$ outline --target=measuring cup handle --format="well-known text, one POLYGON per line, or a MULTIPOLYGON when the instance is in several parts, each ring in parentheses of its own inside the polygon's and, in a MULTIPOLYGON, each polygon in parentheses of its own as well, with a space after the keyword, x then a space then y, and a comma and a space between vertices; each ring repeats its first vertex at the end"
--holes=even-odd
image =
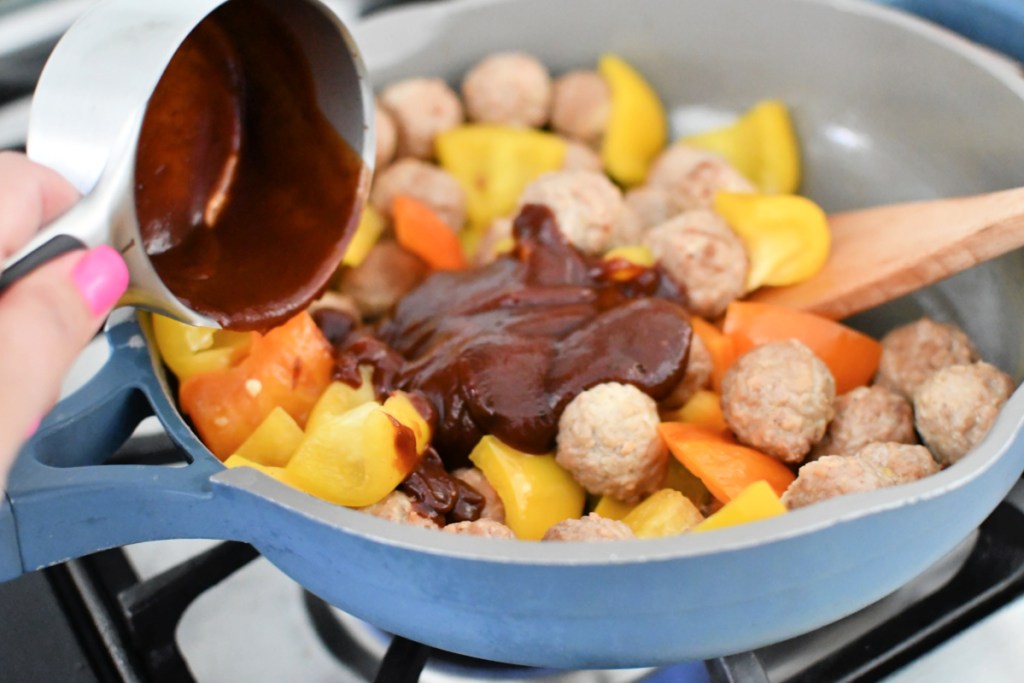
POLYGON ((152 361, 135 317, 108 330, 111 354, 106 364, 86 385, 56 406, 20 453, 9 478, 6 498, 0 496, 0 580, 10 579, 22 573, 110 547, 174 537, 221 538, 226 531, 223 521, 230 517, 217 508, 225 504, 208 481, 211 475, 224 469, 180 421, 167 429, 188 462, 181 466, 103 464, 132 433, 140 421, 156 411, 162 419, 177 414, 152 370, 152 361))
POLYGON ((9 286, 38 267, 63 254, 86 246, 80 240, 65 234, 61 234, 52 238, 33 251, 3 270, 0 276, 0 295, 4 292, 9 286))
POLYGON ((68 251, 84 247, 95 247, 108 241, 113 224, 125 222, 134 226, 134 165, 136 140, 141 123, 141 114, 137 113, 127 120, 116 138, 106 165, 94 188, 69 210, 45 226, 21 249, 4 262, 0 280, 0 294, 16 281, 52 259, 68 251))

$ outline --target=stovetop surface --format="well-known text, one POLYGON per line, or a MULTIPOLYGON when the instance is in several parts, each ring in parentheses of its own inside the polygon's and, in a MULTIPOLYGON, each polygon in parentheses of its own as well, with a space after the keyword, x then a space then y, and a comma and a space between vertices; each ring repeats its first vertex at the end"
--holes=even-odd
MULTIPOLYGON (((373 679, 358 665, 344 665, 321 640, 302 589, 263 558, 256 558, 187 606, 176 629, 178 646, 194 679, 203 683, 246 681, 294 681, 354 683, 373 679)), ((0 681, 60 681, 69 683, 136 679, 128 672, 137 662, 118 662, 116 656, 104 653, 104 638, 118 639, 117 633, 96 633, 88 623, 88 600, 76 592, 76 569, 73 565, 27 575, 0 587, 0 681)), ((800 671, 823 652, 877 630, 875 624, 887 614, 906 614, 914 598, 945 587, 974 550, 972 538, 929 577, 873 607, 836 628, 757 652, 758 671, 746 669, 748 654, 725 660, 733 669, 708 672, 703 662, 691 662, 661 670, 556 673, 521 670, 487 670, 472 678, 452 678, 449 672, 428 668, 422 680, 437 683, 453 680, 524 680, 568 683, 645 681, 657 683, 723 680, 799 680, 800 671)), ((978 681, 1008 683, 1024 679, 1024 597, 1017 597, 914 659, 910 664, 883 676, 890 683, 921 683, 927 681, 978 681)), ((1024 52, 1020 38, 1024 25, 997 21, 999 16, 1024 18, 1024 4, 1016 0, 967 1, 883 0, 925 14, 973 37, 1024 52)), ((159 541, 125 548, 129 563, 144 581, 218 545, 206 541, 159 541)), ((0 62, 0 101, 28 93, 42 53, 49 47, 27 41, 24 48, 0 62)), ((88 4, 88 0, 55 0, 44 4, 27 0, 0 0, 0 18, 30 5, 51 4, 70 16, 88 4)), ((379 633, 364 629, 355 637, 379 659, 386 645, 379 633)), ((0 114, 0 147, 11 146, 3 129, 20 125, 28 110, 0 114)), ((91 368, 102 358, 103 348, 93 347, 83 357, 91 368)), ((1024 488, 1019 484, 1012 495, 1015 505, 1024 510, 1024 488)), ((80 378, 72 375, 66 388, 79 384, 80 378)), ((824 675, 803 680, 838 680, 824 675)), ((19 28, 17 37, 20 42, 28 35, 19 28)), ((876 646, 864 640, 865 651, 876 646)), ((1023 524, 1018 537, 1024 539, 1023 524)))

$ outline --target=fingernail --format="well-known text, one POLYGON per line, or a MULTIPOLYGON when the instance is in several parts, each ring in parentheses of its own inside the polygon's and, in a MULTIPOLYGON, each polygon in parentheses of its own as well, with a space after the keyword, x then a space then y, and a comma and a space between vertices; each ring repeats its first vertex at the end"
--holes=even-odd
POLYGON ((109 311, 126 290, 129 278, 127 267, 119 253, 110 246, 102 245, 89 251, 79 262, 72 271, 72 279, 94 316, 102 315, 109 311))
POLYGON ((35 434, 39 427, 41 422, 41 418, 37 418, 31 423, 29 427, 26 431, 23 438, 26 440, 30 438, 35 434))

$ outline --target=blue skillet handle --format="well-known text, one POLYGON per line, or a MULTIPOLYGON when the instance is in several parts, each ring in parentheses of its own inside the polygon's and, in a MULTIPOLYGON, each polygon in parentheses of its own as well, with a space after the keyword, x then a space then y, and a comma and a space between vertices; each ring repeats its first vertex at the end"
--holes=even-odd
POLYGON ((20 452, 9 479, 6 498, 0 497, 0 581, 61 561, 111 547, 144 541, 178 537, 201 538, 225 538, 225 502, 210 485, 209 476, 224 469, 182 422, 156 376, 138 319, 133 315, 107 329, 107 336, 112 351, 106 364, 84 387, 58 404, 43 421, 38 431, 20 452), (188 461, 183 466, 103 464, 132 433, 138 423, 155 412, 188 461))

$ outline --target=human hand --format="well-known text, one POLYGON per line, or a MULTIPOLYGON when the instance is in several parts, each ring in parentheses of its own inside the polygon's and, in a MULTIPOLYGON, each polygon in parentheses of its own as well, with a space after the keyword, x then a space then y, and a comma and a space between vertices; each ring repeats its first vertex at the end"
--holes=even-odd
MULTIPOLYGON (((118 252, 107 245, 88 250, 80 250, 65 254, 39 267, 16 282, 0 295, 0 493, 4 486, 8 470, 20 446, 36 429, 40 420, 58 398, 62 380, 77 355, 96 332, 107 314, 126 289, 128 281, 127 267, 118 252)), ((55 171, 37 164, 15 152, 0 152, 0 264, 25 245, 39 229, 72 206, 79 199, 76 189, 55 171)))

